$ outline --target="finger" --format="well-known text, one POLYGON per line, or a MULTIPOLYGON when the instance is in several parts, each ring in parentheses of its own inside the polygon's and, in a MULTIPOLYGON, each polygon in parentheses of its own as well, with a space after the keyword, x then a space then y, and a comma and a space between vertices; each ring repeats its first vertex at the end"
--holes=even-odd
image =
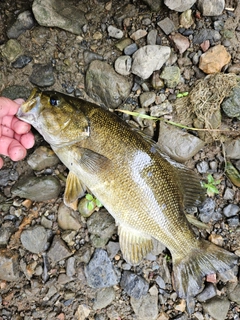
POLYGON ((2 168, 4 163, 3 164, 3 160, 0 156, 0 170, 2 168))
POLYGON ((19 99, 15 99, 14 102, 16 102, 19 106, 25 102, 25 100, 21 98, 17 98, 19 99))
POLYGON ((26 155, 26 149, 21 145, 19 141, 16 140, 9 137, 2 136, 1 138, 0 136, 0 154, 8 156, 14 161, 17 161, 23 159, 26 155))
POLYGON ((0 97, 0 118, 5 117, 3 116, 8 116, 15 115, 17 112, 19 108, 19 105, 15 102, 9 99, 4 97, 0 97))
POLYGON ((0 126, 0 136, 4 136, 12 138, 14 137, 14 131, 8 127, 2 126, 0 126))
POLYGON ((29 149, 33 147, 34 145, 34 134, 33 136, 32 132, 28 132, 30 133, 27 133, 21 136, 20 141, 23 146, 27 149, 29 149))
POLYGON ((24 134, 29 132, 31 128, 31 125, 25 122, 20 120, 15 117, 13 117, 11 124, 11 128, 18 134, 24 134))

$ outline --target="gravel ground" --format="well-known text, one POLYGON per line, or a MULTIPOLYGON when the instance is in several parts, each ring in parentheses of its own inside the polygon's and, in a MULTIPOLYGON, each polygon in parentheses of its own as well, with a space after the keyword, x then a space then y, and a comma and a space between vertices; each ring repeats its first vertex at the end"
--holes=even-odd
MULTIPOLYGON (((0 319, 75 319, 118 320, 137 319, 141 320, 194 319, 239 319, 240 305, 240 286, 237 266, 231 273, 208 277, 205 289, 195 300, 195 312, 190 316, 186 311, 185 301, 178 298, 171 281, 171 256, 166 248, 156 243, 154 250, 139 266, 132 267, 123 260, 119 246, 117 232, 114 221, 108 213, 94 203, 94 214, 86 206, 86 198, 82 202, 81 214, 65 207, 62 199, 67 171, 35 130, 36 144, 28 153, 27 158, 16 163, 6 158, 4 167, 0 172, 0 319)), ((79 27, 81 31, 79 34, 51 26, 40 26, 31 13, 32 1, 17 0, 13 3, 0 2, 0 53, 0 93, 11 98, 27 98, 32 87, 37 86, 49 90, 53 89, 104 104, 111 109, 118 108, 132 110, 139 108, 152 115, 165 115, 166 119, 171 119, 178 92, 189 92, 200 78, 207 76, 206 69, 200 69, 201 56, 211 47, 222 45, 224 50, 224 58, 219 54, 218 62, 222 62, 219 71, 240 73, 239 29, 240 9, 233 1, 226 3, 221 15, 205 17, 195 4, 192 8, 193 21, 189 27, 182 27, 179 22, 181 13, 166 7, 153 11, 143 1, 90 1, 70 2, 82 10, 84 17, 79 27), (147 44, 161 45, 171 48, 171 62, 166 65, 175 69, 168 69, 167 76, 159 75, 160 66, 152 69, 153 76, 144 78, 146 56, 134 63, 132 54, 147 44), (16 17, 30 9, 25 18, 29 27, 23 26, 23 32, 18 35, 20 22, 16 17), (14 39, 11 49, 6 49, 9 38, 14 39), (103 80, 105 70, 113 83, 103 80), (122 61, 118 65, 114 62, 122 56, 122 61), (90 62, 97 59, 98 63, 95 67, 90 62), (117 89, 111 84, 116 82, 120 84, 117 89), (96 75, 96 70, 100 70, 99 80, 96 75), (122 75, 115 75, 114 68, 122 75), (131 39, 124 44, 123 38, 131 39), (107 86, 112 86, 109 93, 107 86)), ((219 139, 203 145, 193 140, 193 156, 180 159, 196 171, 201 179, 206 182, 208 173, 213 176, 219 193, 207 199, 201 207, 188 212, 202 224, 194 227, 197 234, 233 252, 240 256, 239 188, 227 178, 224 169, 224 153, 219 139)), ((143 123, 141 119, 123 115, 125 119, 136 126, 144 127, 144 131, 155 139, 158 135, 159 126, 148 120, 143 123)), ((235 146, 239 144, 240 110, 238 115, 228 117, 222 113, 222 122, 235 133, 235 146)), ((227 153, 235 167, 240 170, 239 152, 228 147, 227 153)), ((158 5, 158 1, 151 1, 152 5, 158 5)), ((231 145, 232 136, 227 146, 231 145)), ((186 148, 186 141, 182 153, 186 148)))

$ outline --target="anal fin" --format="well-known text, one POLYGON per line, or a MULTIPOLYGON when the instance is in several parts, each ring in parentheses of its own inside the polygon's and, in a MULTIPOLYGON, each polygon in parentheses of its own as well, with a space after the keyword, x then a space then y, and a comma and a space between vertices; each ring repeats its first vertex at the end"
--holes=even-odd
POLYGON ((64 197, 64 202, 66 205, 71 207, 71 204, 79 198, 83 196, 86 190, 86 188, 82 183, 78 177, 72 172, 70 171, 67 177, 65 190, 64 197))
POLYGON ((153 242, 151 237, 145 234, 143 234, 130 227, 121 225, 119 225, 118 230, 120 246, 123 256, 126 261, 132 265, 136 265, 140 263, 146 255, 152 251, 153 249, 153 242))

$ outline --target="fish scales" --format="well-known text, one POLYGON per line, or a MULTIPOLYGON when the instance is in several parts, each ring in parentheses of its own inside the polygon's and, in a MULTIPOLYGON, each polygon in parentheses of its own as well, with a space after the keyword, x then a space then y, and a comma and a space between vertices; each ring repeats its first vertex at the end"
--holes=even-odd
POLYGON ((175 288, 179 296, 186 299, 189 312, 193 312, 193 297, 203 289, 204 276, 211 273, 222 272, 233 267, 237 262, 237 256, 207 241, 197 238, 190 226, 184 213, 184 207, 193 205, 202 200, 202 190, 198 179, 192 171, 177 163, 160 153, 155 143, 135 130, 114 114, 94 104, 53 91, 42 92, 35 88, 27 101, 21 107, 18 112, 18 117, 34 126, 42 135, 69 170, 65 188, 64 201, 68 206, 84 193, 86 187, 97 197, 115 219, 118 226, 119 242, 124 259, 133 265, 139 263, 153 248, 153 237, 166 245, 170 251, 172 256, 175 288))

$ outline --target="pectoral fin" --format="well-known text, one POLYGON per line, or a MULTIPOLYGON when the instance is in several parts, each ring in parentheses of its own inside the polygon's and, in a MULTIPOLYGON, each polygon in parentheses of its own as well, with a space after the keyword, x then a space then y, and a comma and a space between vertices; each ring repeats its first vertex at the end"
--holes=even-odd
POLYGON ((86 188, 79 179, 74 173, 70 171, 67 178, 66 182, 66 186, 64 196, 64 203, 68 206, 69 206, 75 201, 79 198, 83 196, 86 190, 86 188))
POLYGON ((120 246, 124 259, 129 263, 133 265, 137 265, 138 264, 142 261, 145 256, 153 250, 153 244, 152 239, 151 237, 141 233, 130 227, 124 227, 126 226, 119 225, 118 230, 120 246))

